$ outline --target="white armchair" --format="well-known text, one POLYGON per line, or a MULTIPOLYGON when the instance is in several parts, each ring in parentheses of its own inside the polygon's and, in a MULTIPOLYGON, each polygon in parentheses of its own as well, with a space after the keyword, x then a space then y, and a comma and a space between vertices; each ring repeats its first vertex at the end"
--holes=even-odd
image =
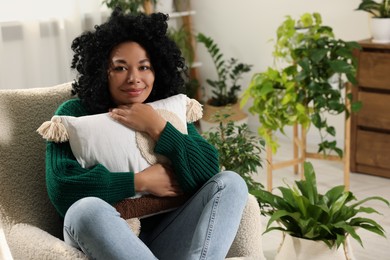
MULTIPOLYGON (((9 245, 13 259, 34 259, 38 260, 45 259, 70 259, 74 260, 87 258, 82 252, 65 244, 62 239, 62 220, 58 215, 49 200, 47 195, 45 181, 45 142, 35 130, 45 121, 49 120, 60 103, 70 98, 70 83, 43 88, 8 90, 0 90, 0 188, 1 192, 0 201, 0 232, 2 227, 7 242, 0 240, 1 246, 9 245)), ((238 233, 228 255, 232 258, 243 257, 247 259, 264 259, 261 240, 262 232, 259 207, 255 198, 249 194, 247 203, 238 233)))

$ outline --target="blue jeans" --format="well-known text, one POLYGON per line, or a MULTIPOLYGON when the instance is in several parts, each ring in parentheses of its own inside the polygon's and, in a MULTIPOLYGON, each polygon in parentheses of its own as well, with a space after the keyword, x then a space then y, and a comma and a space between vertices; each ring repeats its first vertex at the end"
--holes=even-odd
POLYGON ((198 192, 189 199, 186 204, 171 212, 148 218, 142 221, 142 226, 148 222, 148 230, 141 229, 139 238, 131 231, 126 222, 112 206, 100 199, 92 197, 84 198, 74 203, 67 211, 64 222, 64 238, 66 243, 80 249, 91 259, 108 259, 112 260, 121 259, 139 259, 143 260, 156 259, 173 259, 177 260, 208 259, 217 260, 225 258, 234 239, 239 226, 243 210, 247 202, 248 192, 245 182, 237 173, 226 171, 216 175, 200 188, 198 192))

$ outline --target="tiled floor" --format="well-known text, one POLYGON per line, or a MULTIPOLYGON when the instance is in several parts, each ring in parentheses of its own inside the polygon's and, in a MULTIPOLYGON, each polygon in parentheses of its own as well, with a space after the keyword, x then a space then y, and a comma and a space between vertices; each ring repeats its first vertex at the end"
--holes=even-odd
MULTIPOLYGON (((374 214, 370 214, 369 217, 375 220, 384 227, 388 238, 384 238, 373 233, 360 229, 356 231, 362 238, 364 249, 353 239, 350 240, 354 256, 358 260, 390 260, 390 208, 383 203, 375 201, 366 203, 366 206, 372 206, 383 215, 374 214)), ((390 179, 355 173, 351 173, 350 178, 350 189, 358 200, 362 199, 369 196, 381 196, 390 201, 390 179)), ((310 159, 314 167, 317 179, 319 192, 324 193, 330 188, 337 185, 343 185, 343 166, 341 162, 310 159)), ((281 240, 281 232, 277 231, 272 231, 263 235, 263 247, 265 256, 269 260, 273 260, 281 240)), ((292 167, 281 169, 273 172, 273 187, 284 186, 284 182, 292 184, 294 180, 298 180, 299 176, 294 174, 292 167)), ((292 155, 290 144, 283 144, 274 156, 274 160, 282 160, 291 159, 292 155)), ((256 178, 264 184, 266 183, 266 168, 264 167, 256 178)), ((266 224, 267 220, 264 216, 263 221, 263 228, 266 224)))

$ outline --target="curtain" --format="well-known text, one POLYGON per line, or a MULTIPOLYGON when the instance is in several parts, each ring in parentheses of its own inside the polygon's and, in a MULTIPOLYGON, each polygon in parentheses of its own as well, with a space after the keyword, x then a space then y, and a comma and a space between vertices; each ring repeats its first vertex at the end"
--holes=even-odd
POLYGON ((73 54, 70 47, 73 39, 86 30, 91 30, 95 24, 99 24, 107 19, 111 11, 106 6, 102 4, 102 0, 14 0, 12 1, 0 1, 0 89, 8 89, 46 87, 70 81, 76 77, 70 67, 73 54))

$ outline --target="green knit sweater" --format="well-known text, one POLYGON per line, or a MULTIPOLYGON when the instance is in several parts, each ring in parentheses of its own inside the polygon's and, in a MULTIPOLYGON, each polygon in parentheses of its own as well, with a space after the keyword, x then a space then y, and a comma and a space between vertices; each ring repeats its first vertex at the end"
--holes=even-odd
MULTIPOLYGON (((47 142, 46 155, 46 184, 49 197, 59 214, 63 217, 68 209, 74 202, 83 197, 92 196, 98 197, 106 201, 111 204, 118 202, 125 198, 130 197, 135 195, 134 181, 134 172, 111 172, 101 164, 95 166, 87 169, 81 167, 75 158, 71 150, 69 142, 61 143, 47 142)), ((218 155, 216 149, 205 140, 197 131, 193 124, 187 124, 188 134, 183 134, 175 128, 168 121, 156 145, 154 151, 167 157, 173 162, 173 168, 177 179, 183 191, 189 194, 193 194, 198 189, 210 178, 219 172, 218 159, 218 155)), ((88 114, 79 99, 72 99, 63 103, 56 111, 55 115, 84 116, 88 114)))

